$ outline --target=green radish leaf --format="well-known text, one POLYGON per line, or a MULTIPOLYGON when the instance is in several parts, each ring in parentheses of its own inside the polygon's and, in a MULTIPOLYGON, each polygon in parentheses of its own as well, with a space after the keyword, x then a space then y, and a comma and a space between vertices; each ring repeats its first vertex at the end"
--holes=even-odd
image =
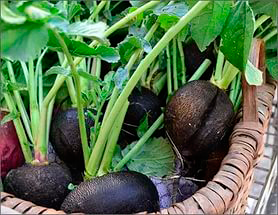
MULTIPOLYGON (((140 152, 137 153, 127 164, 128 169, 135 171, 140 172, 148 176, 162 177, 171 175, 174 171, 174 165, 175 155, 172 149, 172 147, 168 140, 161 137, 159 138, 155 138, 151 139, 144 144, 140 152)), ((121 152, 124 157, 136 143, 136 142, 129 145, 121 152)))
POLYGON ((149 127, 148 118, 148 114, 146 114, 141 120, 139 125, 137 129, 137 136, 140 138, 145 134, 149 127))
POLYGON ((82 4, 76 3, 78 2, 72 1, 73 2, 68 1, 69 5, 68 4, 68 9, 67 20, 69 20, 69 21, 73 19, 74 16, 79 15, 84 11, 84 10, 81 5, 82 4))
POLYGON ((93 23, 89 22, 91 21, 88 21, 84 22, 76 22, 68 25, 67 28, 66 34, 72 36, 81 36, 90 38, 102 41, 104 41, 104 33, 108 26, 103 22, 93 23))
POLYGON ((266 48, 267 50, 271 49, 273 50, 277 50, 278 44, 278 37, 277 35, 270 38, 270 39, 266 41, 266 48))
POLYGON ((277 26, 278 23, 278 18, 277 20, 278 14, 278 2, 274 0, 273 1, 269 1, 253 0, 249 0, 251 8, 252 8, 256 16, 258 14, 263 14, 271 16, 273 21, 274 21, 277 26))
POLYGON ((140 38, 145 38, 143 37, 147 34, 147 30, 143 25, 142 27, 138 27, 134 25, 133 25, 129 27, 129 34, 140 38))
POLYGON ((273 56, 275 57, 267 58, 266 61, 267 68, 271 76, 276 80, 278 80, 278 56, 273 56))
POLYGON ((66 20, 60 17, 57 16, 49 18, 48 23, 48 25, 52 28, 56 28, 60 31, 65 32, 67 31, 67 27, 69 24, 70 23, 66 20))
MULTIPOLYGON (((105 45, 99 45, 98 47, 94 48, 89 47, 86 43, 74 40, 69 39, 64 33, 59 34, 61 35, 68 48, 69 52, 74 56, 83 57, 98 57, 107 62, 112 63, 118 62, 120 58, 118 51, 115 48, 109 47, 105 45)), ((54 36, 52 31, 48 31, 49 37, 48 45, 50 49, 57 51, 62 52, 62 49, 56 37, 54 36)))
POLYGON ((43 21, 47 21, 47 17, 48 18, 54 15, 58 15, 60 12, 60 10, 59 9, 55 7, 55 5, 47 1, 23 1, 19 3, 18 2, 17 9, 21 12, 27 14, 29 18, 29 20, 35 21, 39 21, 39 20, 43 21))
POLYGON ((19 117, 20 117, 20 113, 19 112, 15 113, 16 112, 10 112, 9 114, 5 115, 3 119, 1 121, 0 125, 2 125, 6 123, 19 117))
POLYGON ((173 15, 172 16, 182 17, 187 13, 189 9, 187 5, 183 2, 177 2, 179 3, 174 3, 169 5, 165 5, 161 4, 156 7, 153 12, 157 15, 159 16, 163 14, 168 14, 169 16, 173 15))
POLYGON ((109 9, 105 9, 103 12, 104 17, 108 20, 111 21, 112 21, 112 15, 110 10, 109 9))
POLYGON ((125 64, 126 64, 136 49, 140 48, 144 50, 147 54, 148 53, 152 50, 152 48, 149 42, 148 42, 142 38, 135 36, 127 36, 122 42, 118 44, 118 48, 122 63, 125 64))
POLYGON ((132 6, 135 7, 140 7, 147 3, 147 1, 140 0, 142 1, 135 0, 131 0, 129 1, 132 6))
POLYGON ((107 100, 110 96, 111 95, 115 85, 114 84, 114 80, 115 72, 113 71, 111 71, 106 74, 102 83, 103 86, 101 92, 100 96, 102 99, 103 100, 107 100))
POLYGON ((1 33, 1 56, 9 58, 13 60, 20 60, 25 62, 30 59, 35 59, 38 55, 43 47, 47 44, 48 38, 47 28, 41 24, 29 23, 25 23, 25 24, 13 26, 13 25, 8 26, 6 25, 4 30, 1 33))
POLYGON ((181 31, 179 34, 180 39, 182 42, 185 41, 185 40, 189 33, 189 27, 187 24, 181 31))
POLYGON ((70 77, 71 75, 71 73, 69 69, 66 69, 60 66, 54 66, 52 67, 44 73, 44 76, 54 75, 52 74, 59 75, 57 74, 70 77))
POLYGON ((95 50, 95 55, 99 57, 103 60, 109 63, 115 63, 119 61, 120 59, 120 55, 118 51, 114 48, 103 45, 98 46, 95 50))
POLYGON ((116 166, 121 160, 123 158, 121 153, 121 149, 119 145, 117 144, 115 148, 114 154, 112 158, 111 167, 113 170, 116 166))
POLYGON ((129 75, 127 69, 126 69, 119 67, 116 72, 114 78, 115 86, 120 90, 118 91, 122 91, 126 84, 129 78, 129 75))
POLYGON ((7 81, 7 90, 10 91, 16 90, 19 91, 27 91, 28 89, 26 84, 18 83, 12 83, 11 81, 7 81))
POLYGON ((248 84, 251 85, 259 86, 262 85, 263 81, 263 79, 262 72, 257 68, 249 61, 248 61, 245 72, 245 77, 248 84))
POLYGON ((223 31, 221 34, 222 41, 222 45, 220 49, 228 60, 236 67, 243 72, 245 70, 249 54, 251 48, 254 30, 254 26, 255 20, 254 15, 247 1, 238 1, 232 9, 224 27, 223 31))
POLYGON ((83 71, 82 69, 78 69, 78 74, 82 77, 86 79, 91 81, 98 82, 98 78, 97 77, 92 75, 87 72, 83 71))
POLYGON ((174 25, 179 21, 179 17, 173 15, 165 14, 161 14, 158 18, 158 20, 160 24, 161 27, 166 31, 174 25))
POLYGON ((202 52, 206 50, 207 46, 209 46, 211 42, 215 40, 218 35, 220 35, 221 32, 231 9, 231 7, 233 3, 232 1, 213 1, 210 5, 203 10, 202 11, 200 15, 196 17, 192 20, 191 25, 192 38, 194 39, 198 46, 201 51, 202 52))
POLYGON ((64 1, 60 1, 55 4, 55 8, 58 8, 63 17, 67 19, 69 21, 71 21, 74 16, 81 15, 84 10, 80 4, 75 1, 68 1, 65 3, 64 1))
POLYGON ((12 24, 22 24, 26 21, 26 17, 21 15, 17 14, 8 8, 2 0, 1 3, 1 19, 7 23, 12 24))

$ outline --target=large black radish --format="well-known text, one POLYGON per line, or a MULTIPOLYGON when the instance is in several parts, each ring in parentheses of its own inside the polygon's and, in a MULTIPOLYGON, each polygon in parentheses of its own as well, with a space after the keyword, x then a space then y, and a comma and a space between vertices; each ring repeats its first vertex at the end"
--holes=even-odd
POLYGON ((158 193, 155 186, 149 178, 141 173, 130 171, 125 171, 121 172, 115 172, 91 179, 93 180, 83 182, 67 196, 61 207, 61 209, 68 213, 80 212, 88 214, 126 214, 135 213, 143 211, 152 212, 159 211, 159 200, 158 193))

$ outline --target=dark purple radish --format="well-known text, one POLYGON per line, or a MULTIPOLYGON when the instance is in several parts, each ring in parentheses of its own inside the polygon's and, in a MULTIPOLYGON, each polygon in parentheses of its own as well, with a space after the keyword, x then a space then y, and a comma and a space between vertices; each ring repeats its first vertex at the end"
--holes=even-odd
POLYGON ((69 170, 56 163, 52 163, 42 166, 35 166, 28 164, 26 164, 16 169, 11 170, 7 175, 4 181, 4 191, 13 194, 17 197, 34 203, 41 206, 57 209, 59 209, 63 201, 69 192, 68 186, 72 181, 71 175, 69 170))
MULTIPOLYGON (((9 171, 22 165, 23 165, 24 161, 23 153, 22 153, 15 127, 12 121, 9 121, 0 126, 0 149, 1 171, 1 178, 4 178, 9 171)), ((8 114, 8 112, 0 110, 0 123, 4 116, 8 114)))
POLYGON ((130 103, 128 108, 122 129, 120 139, 120 143, 122 147, 124 147, 134 141, 138 139, 137 132, 138 126, 140 125, 141 119, 142 121, 147 114, 148 118, 148 122, 149 126, 153 124, 158 117, 160 116, 162 103, 156 94, 155 94, 150 90, 141 86, 141 89, 135 88, 131 94, 128 99, 130 103))
POLYGON ((67 196, 62 205, 61 209, 68 213, 72 213, 79 212, 89 214, 127 214, 140 212, 144 211, 151 212, 159 211, 159 197, 155 186, 148 177, 140 173, 130 171, 132 172, 113 172, 100 177, 93 178, 92 180, 83 182, 67 196))
MULTIPOLYGON (((53 120, 51 124, 50 135, 50 141, 52 144, 55 151, 61 160, 63 160, 69 167, 71 169, 75 172, 82 172, 84 169, 83 151, 82 150, 81 139, 79 127, 78 116, 77 111, 74 107, 64 111, 62 110, 57 113, 53 120)), ((85 111, 86 126, 88 141, 90 134, 90 127, 94 124, 92 119, 90 119, 85 111)))
POLYGON ((205 51, 201 52, 198 47, 196 43, 193 41, 188 43, 184 46, 185 63, 186 69, 186 75, 190 78, 195 72, 203 62, 206 58, 207 59, 211 60, 212 64, 210 66, 201 78, 201 79, 208 80, 211 78, 211 75, 213 71, 213 65, 215 65, 216 59, 216 58, 213 52, 213 43, 209 46, 208 47, 205 51))
POLYGON ((166 106, 165 117, 165 127, 171 139, 183 157, 206 156, 214 150, 224 136, 231 124, 231 121, 234 115, 233 106, 229 98, 224 91, 207 81, 202 80, 194 81, 188 83, 178 90, 166 106))

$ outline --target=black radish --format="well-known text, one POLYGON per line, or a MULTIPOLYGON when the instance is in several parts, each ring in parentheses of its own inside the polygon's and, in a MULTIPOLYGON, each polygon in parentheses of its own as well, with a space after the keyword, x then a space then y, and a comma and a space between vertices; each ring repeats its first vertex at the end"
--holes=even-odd
MULTIPOLYGON (((53 120, 51 124, 50 135, 50 141, 52 144, 55 151, 61 160, 63 160, 71 169, 83 171, 84 169, 84 164, 82 148, 81 141, 79 126, 77 110, 75 108, 71 108, 64 111, 63 110, 59 111, 53 120)), ((90 127, 94 124, 92 119, 87 116, 87 112, 85 109, 86 123, 87 136, 89 140, 90 134, 90 127)))
POLYGON ((147 176, 137 172, 126 171, 124 172, 115 172, 91 179, 93 180, 83 182, 67 196, 62 205, 61 209, 68 213, 80 212, 88 214, 127 214, 141 212, 141 211, 154 212, 159 210, 159 197, 155 186, 147 176))
POLYGON ((186 84, 177 91, 166 106, 165 117, 165 127, 169 136, 180 152, 185 157, 208 155, 218 144, 224 136, 229 127, 230 127, 231 121, 234 115, 233 106, 229 98, 224 91, 207 81, 201 80, 193 81, 186 84))
POLYGON ((60 207, 64 199, 71 190, 68 190, 68 186, 72 181, 71 175, 68 169, 56 163, 52 163, 42 166, 35 166, 28 164, 26 164, 16 169, 11 170, 7 175, 4 181, 4 191, 13 194, 17 197, 34 203, 41 206, 57 209, 60 207))

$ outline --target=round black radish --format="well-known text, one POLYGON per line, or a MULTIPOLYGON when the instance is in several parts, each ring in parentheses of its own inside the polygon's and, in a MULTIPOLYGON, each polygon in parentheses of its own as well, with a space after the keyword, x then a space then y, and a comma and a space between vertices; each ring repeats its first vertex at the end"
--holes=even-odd
POLYGON ((122 147, 123 147, 138 139, 137 134, 137 130, 140 123, 147 114, 148 118, 148 124, 150 127, 161 114, 161 109, 162 103, 156 94, 147 88, 141 87, 141 89, 135 88, 132 92, 128 99, 130 103, 127 111, 122 129, 121 135, 120 139, 126 141, 126 143, 122 143, 120 140, 122 147))
POLYGON ((215 65, 216 58, 213 52, 213 42, 205 51, 201 52, 197 45, 194 41, 187 43, 184 47, 185 60, 186 72, 190 78, 203 62, 206 59, 208 59, 212 61, 212 63, 210 66, 201 78, 202 79, 208 80, 210 77, 213 71, 213 65, 215 65))
POLYGON ((72 179, 69 170, 63 167, 56 163, 50 163, 49 165, 41 166, 33 166, 29 164, 26 164, 16 169, 11 170, 6 177, 4 181, 4 191, 13 194, 17 197, 34 203, 41 206, 57 209, 59 209, 63 201, 68 194, 70 190, 68 190, 68 184, 72 182, 72 179))
POLYGON ((88 214, 127 214, 145 211, 152 212, 159 211, 159 200, 158 193, 155 186, 149 178, 141 173, 130 171, 125 172, 118 172, 110 173, 100 177, 97 177, 89 181, 82 182, 79 186, 68 195, 62 204, 61 209, 68 213, 80 212, 88 214))
MULTIPOLYGON (((60 159, 64 161, 71 169, 77 169, 82 172, 84 169, 83 151, 82 150, 81 139, 79 127, 78 114, 76 108, 71 108, 64 111, 59 111, 53 120, 51 124, 50 135, 50 140, 52 144, 54 149, 58 155, 60 159)), ((90 127, 94 125, 93 120, 88 117, 85 110, 86 127, 88 140, 90 135, 90 127)))
POLYGON ((229 127, 230 127, 231 121, 234 115, 233 106, 229 98, 225 92, 209 82, 202 80, 194 81, 188 83, 178 90, 166 106, 165 115, 165 127, 170 137, 180 152, 184 157, 208 155, 218 144, 224 136, 229 127))

